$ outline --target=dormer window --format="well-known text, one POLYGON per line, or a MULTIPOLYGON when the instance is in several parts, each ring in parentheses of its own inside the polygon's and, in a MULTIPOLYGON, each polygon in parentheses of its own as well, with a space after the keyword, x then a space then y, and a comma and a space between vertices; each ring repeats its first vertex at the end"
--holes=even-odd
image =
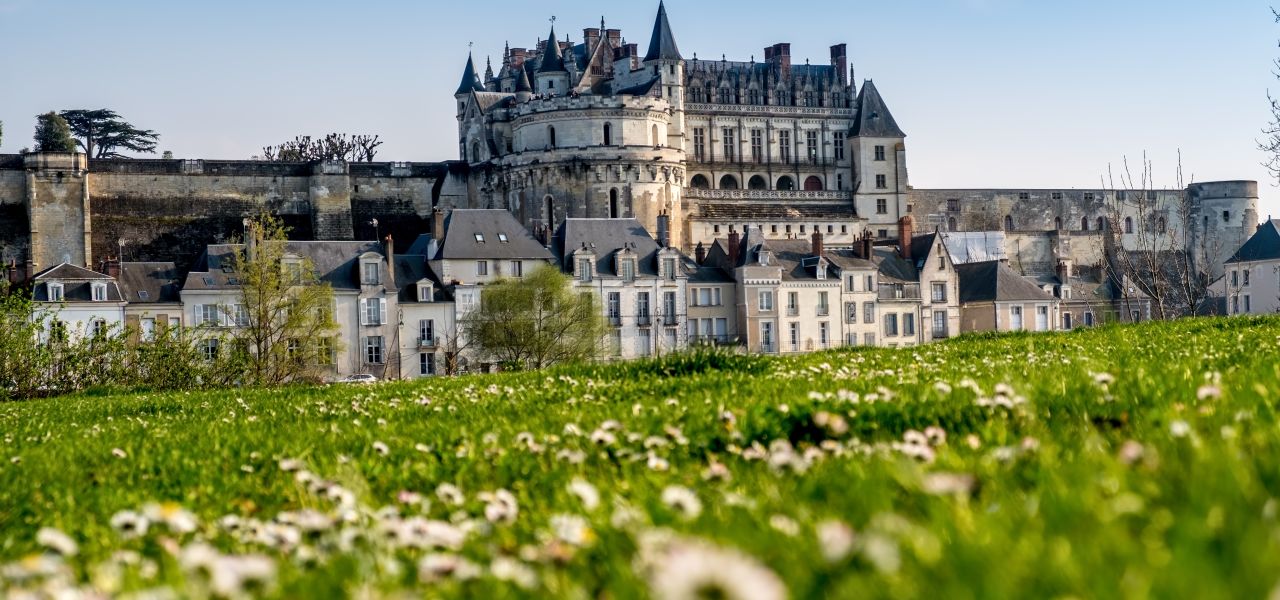
POLYGON ((106 284, 102 283, 95 283, 97 282, 91 284, 91 299, 95 302, 105 302, 107 299, 107 291, 106 284))
POLYGON ((577 275, 579 282, 588 283, 592 281, 592 261, 588 258, 579 258, 577 261, 577 275))
POLYGON ((485 239, 483 234, 481 233, 475 233, 474 236, 476 243, 485 243, 485 239))
POLYGON ((504 233, 499 233, 498 236, 500 242, 503 243, 507 243, 510 241, 509 240, 508 236, 504 233))
POLYGON ((821 280, 825 280, 827 275, 827 262, 820 260, 816 266, 815 275, 816 279, 821 280))
POLYGON ((362 285, 373 286, 380 285, 380 261, 361 261, 361 281, 362 285))
POLYGON ((301 283, 302 279, 302 264, 300 260, 294 259, 287 259, 282 262, 282 267, 285 275, 288 282, 296 284, 301 283))
POLYGON ((677 263, 675 258, 666 257, 662 259, 662 270, 664 279, 668 281, 675 281, 677 277, 677 271, 676 267, 677 263))
POLYGON ((619 273, 624 282, 632 283, 635 279, 636 260, 632 258, 625 258, 619 260, 619 273))
POLYGON ((64 298, 64 286, 60 283, 47 283, 48 300, 51 302, 62 302, 64 298))
POLYGON ((417 285, 417 298, 418 302, 433 302, 433 285, 429 282, 422 282, 417 285))

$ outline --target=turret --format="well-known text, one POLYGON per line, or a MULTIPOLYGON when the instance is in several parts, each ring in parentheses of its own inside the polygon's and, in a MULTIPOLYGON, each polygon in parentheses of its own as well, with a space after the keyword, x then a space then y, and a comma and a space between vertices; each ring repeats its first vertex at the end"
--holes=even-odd
POLYGON ((473 61, 472 56, 469 54, 461 81, 459 86, 454 96, 460 100, 465 96, 474 91, 483 93, 485 89, 478 76, 473 61))
POLYGON ((662 88, 662 96, 672 105, 673 117, 668 132, 666 145, 680 149, 685 149, 684 138, 684 96, 683 92, 684 74, 684 61, 677 46, 668 17, 664 2, 660 2, 648 50, 643 61, 644 66, 655 70, 662 88))
POLYGON ((514 89, 516 96, 518 102, 527 102, 531 97, 533 93, 533 89, 528 74, 527 70, 522 63, 517 69, 519 71, 516 77, 516 81, 514 89))
POLYGON ((561 95, 567 95, 570 86, 569 75, 566 69, 563 56, 553 26, 543 52, 542 58, 536 76, 536 92, 540 94, 561 95))

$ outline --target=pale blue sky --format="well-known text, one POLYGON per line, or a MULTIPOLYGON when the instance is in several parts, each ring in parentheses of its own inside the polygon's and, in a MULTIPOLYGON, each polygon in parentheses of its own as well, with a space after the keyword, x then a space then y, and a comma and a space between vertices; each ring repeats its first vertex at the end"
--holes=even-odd
MULTIPOLYGON (((827 62, 829 45, 846 41, 859 79, 873 78, 906 133, 911 181, 917 187, 1097 187, 1109 164, 1150 153, 1158 186, 1173 187, 1179 148, 1188 180, 1257 179, 1262 185, 1262 215, 1280 216, 1280 192, 1268 178, 1255 143, 1268 119, 1266 91, 1280 86, 1271 73, 1280 27, 1272 23, 1268 2, 1260 0, 936 0, 771 2, 670 0, 668 7, 677 39, 685 57, 747 59, 774 42, 791 42, 794 61, 827 62)), ((482 67, 485 55, 500 59, 504 41, 527 47, 546 34, 552 10, 560 33, 580 39, 583 27, 598 26, 603 5, 609 27, 621 27, 628 40, 646 47, 657 0, 624 3, 563 0, 546 3, 495 0, 449 3, 373 0, 363 2, 226 0, 199 2, 136 0, 0 0, 0 38, 9 50, 0 70, 0 118, 5 124, 3 153, 29 145, 35 114, 52 109, 107 107, 162 135, 160 147, 180 157, 245 158, 296 133, 375 132, 386 140, 378 159, 427 161, 456 158, 453 97, 471 40, 482 67)))

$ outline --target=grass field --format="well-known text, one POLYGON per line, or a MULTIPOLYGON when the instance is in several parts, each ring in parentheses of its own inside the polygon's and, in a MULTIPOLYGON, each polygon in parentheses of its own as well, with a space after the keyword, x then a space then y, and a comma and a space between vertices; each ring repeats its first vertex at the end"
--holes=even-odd
POLYGON ((173 596, 389 597, 734 598, 1275 598, 1280 580, 1280 321, 1275 318, 1160 323, 1053 334, 969 338, 913 349, 840 351, 783 359, 720 355, 682 355, 655 362, 362 387, 80 397, 0 405, 0 595, 35 590, 173 596))

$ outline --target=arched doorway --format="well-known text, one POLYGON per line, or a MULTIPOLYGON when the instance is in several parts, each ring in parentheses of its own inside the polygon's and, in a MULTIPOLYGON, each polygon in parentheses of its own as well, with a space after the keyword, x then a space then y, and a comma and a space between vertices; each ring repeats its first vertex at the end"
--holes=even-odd
POLYGON ((603 145, 607 146, 611 146, 613 144, 612 135, 612 129, 611 124, 605 123, 603 127, 603 145))
POLYGON ((778 179, 776 189, 782 191, 793 191, 795 188, 794 180, 789 176, 783 176, 778 179))
POLYGON ((803 187, 804 191, 822 191, 824 187, 822 180, 815 176, 811 176, 805 179, 803 187))
POLYGON ((739 189, 739 184, 737 179, 732 175, 725 175, 720 180, 719 189, 726 190, 735 190, 739 189))
POLYGON ((1083 217, 1081 223, 1081 231, 1089 231, 1089 221, 1088 217, 1083 217))
POLYGON ((761 175, 753 175, 748 182, 748 189, 753 190, 767 190, 768 186, 767 181, 761 175))
POLYGON ((690 186, 694 189, 710 189, 709 181, 707 177, 701 174, 697 174, 692 177, 690 181, 690 186))

